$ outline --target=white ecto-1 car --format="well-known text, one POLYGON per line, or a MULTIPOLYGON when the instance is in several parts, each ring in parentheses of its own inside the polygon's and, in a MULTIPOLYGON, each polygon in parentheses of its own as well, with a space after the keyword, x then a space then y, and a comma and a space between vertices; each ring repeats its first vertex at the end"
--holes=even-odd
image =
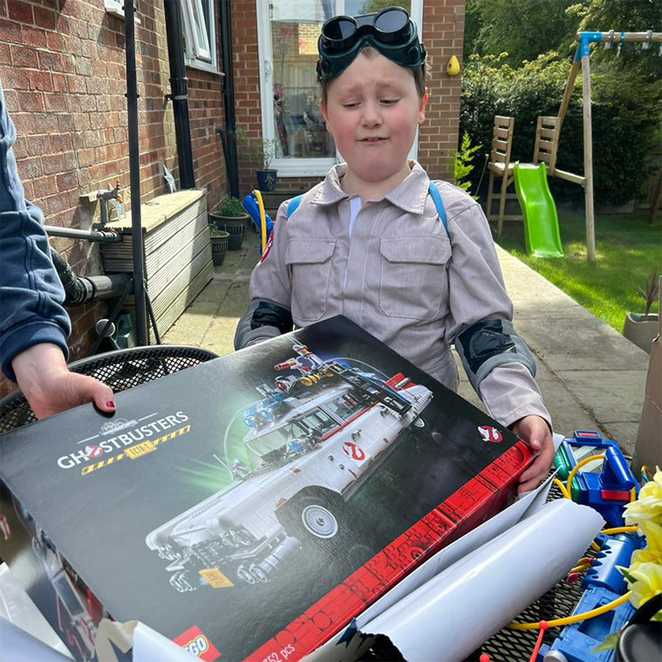
POLYGON ((313 542, 324 547, 340 543, 349 523, 347 502, 396 446, 401 431, 409 426, 424 427, 420 414, 432 399, 432 391, 399 373, 387 380, 338 360, 323 361, 304 345, 294 344, 296 356, 275 366, 275 371, 287 371, 289 375, 275 377, 274 386, 264 384, 258 388, 263 398, 240 413, 249 430, 242 439, 249 462, 237 459, 226 465, 233 475, 234 482, 146 535, 146 545, 169 563, 170 584, 179 591, 194 590, 205 585, 215 588, 232 586, 239 582, 267 582, 282 560, 302 546, 313 542))

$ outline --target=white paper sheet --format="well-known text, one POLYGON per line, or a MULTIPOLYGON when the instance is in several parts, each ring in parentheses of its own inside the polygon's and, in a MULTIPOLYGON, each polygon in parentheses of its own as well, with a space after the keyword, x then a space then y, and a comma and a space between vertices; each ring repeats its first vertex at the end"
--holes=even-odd
POLYGON ((455 563, 360 629, 365 633, 386 635, 408 662, 428 662, 433 659, 442 659, 446 662, 462 661, 493 634, 506 625, 527 606, 561 579, 583 554, 604 524, 602 517, 593 509, 578 505, 566 499, 560 499, 546 504, 541 510, 455 563))

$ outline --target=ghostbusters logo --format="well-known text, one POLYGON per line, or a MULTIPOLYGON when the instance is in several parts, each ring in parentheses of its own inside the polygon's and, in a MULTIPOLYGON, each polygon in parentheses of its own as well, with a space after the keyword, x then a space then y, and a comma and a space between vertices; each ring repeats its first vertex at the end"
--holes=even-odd
POLYGON ((492 426, 482 425, 477 428, 480 435, 483 441, 490 443, 499 443, 503 440, 503 436, 501 432, 492 426))

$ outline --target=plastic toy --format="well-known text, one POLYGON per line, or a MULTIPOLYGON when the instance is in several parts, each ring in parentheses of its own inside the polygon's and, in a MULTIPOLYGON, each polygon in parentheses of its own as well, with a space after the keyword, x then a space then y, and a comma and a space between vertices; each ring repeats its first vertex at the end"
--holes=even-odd
POLYGON ((528 254, 538 257, 563 257, 564 254, 560 236, 558 218, 555 202, 550 191, 547 179, 547 169, 544 163, 537 165, 515 163, 514 168, 514 178, 516 191, 524 216, 525 240, 528 254))
POLYGON ((273 221, 270 216, 266 213, 261 194, 259 190, 254 190, 243 199, 242 205, 247 213, 248 213, 260 236, 260 255, 264 254, 267 244, 269 238, 273 229, 273 221))
POLYGON ((598 432, 581 430, 575 432, 573 436, 563 440, 555 457, 555 463, 560 478, 565 479, 572 478, 570 487, 572 500, 595 508, 605 519, 609 526, 623 526, 623 510, 625 506, 639 490, 639 484, 616 442, 602 438, 598 432), (604 451, 604 460, 600 472, 577 470, 578 459, 604 451))
POLYGON ((613 536, 604 536, 605 540, 600 542, 601 550, 596 559, 594 559, 590 567, 584 576, 583 583, 585 587, 600 587, 605 588, 615 593, 622 594, 627 590, 624 577, 617 566, 625 567, 629 566, 633 552, 642 546, 644 538, 630 534, 620 534, 613 536))
MULTIPOLYGON (((629 603, 625 603, 613 610, 591 619, 566 626, 551 646, 543 645, 538 656, 538 662, 614 662, 615 650, 597 651, 595 649, 603 643, 608 636, 619 631, 630 619, 634 613, 634 609, 629 603)), ((583 613, 597 608, 610 602, 619 597, 617 593, 601 587, 591 586, 584 593, 574 613, 583 613)))

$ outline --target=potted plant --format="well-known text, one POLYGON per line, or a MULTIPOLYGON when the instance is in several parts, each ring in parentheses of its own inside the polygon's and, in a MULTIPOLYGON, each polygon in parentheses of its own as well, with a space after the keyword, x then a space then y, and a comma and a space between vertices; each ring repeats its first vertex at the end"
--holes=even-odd
POLYGON ((222 265, 229 245, 230 235, 226 230, 219 230, 214 226, 210 226, 210 234, 213 262, 214 266, 218 266, 222 265))
MULTIPOLYGON (((264 139, 259 142, 259 152, 261 152, 263 168, 256 170, 256 176, 258 188, 262 191, 270 192, 275 190, 277 185, 277 170, 270 167, 272 161, 275 155, 276 141, 272 139, 264 139)), ((258 157, 261 155, 258 152, 258 157)), ((259 157, 257 162, 259 163, 259 157)))
POLYGON ((643 296, 645 303, 645 308, 643 313, 636 313, 628 312, 625 319, 623 335, 646 352, 650 352, 652 340, 657 336, 659 325, 659 313, 652 313, 651 310, 660 293, 660 279, 656 270, 653 270, 646 282, 645 288, 638 288, 637 291, 643 296))
POLYGON ((209 222, 215 229, 224 231, 229 233, 230 237, 228 247, 229 250, 239 250, 242 244, 244 235, 249 217, 246 213, 239 199, 231 196, 225 196, 214 210, 215 211, 209 213, 209 222))
POLYGON ((269 192, 275 190, 277 183, 277 170, 270 167, 276 153, 277 140, 249 136, 245 128, 241 127, 236 130, 236 136, 241 148, 241 153, 246 156, 250 163, 256 168, 257 188, 264 192, 269 192))

